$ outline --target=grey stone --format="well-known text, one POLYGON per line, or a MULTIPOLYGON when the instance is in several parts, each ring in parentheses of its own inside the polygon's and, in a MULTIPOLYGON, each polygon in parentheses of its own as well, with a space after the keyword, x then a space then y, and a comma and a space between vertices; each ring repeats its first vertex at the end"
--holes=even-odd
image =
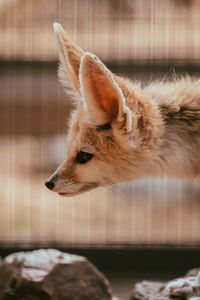
POLYGON ((90 262, 86 258, 79 256, 61 252, 54 249, 42 249, 30 252, 21 252, 12 254, 6 257, 0 267, 0 300, 41 300, 111 300, 112 298, 111 290, 108 282, 104 275, 90 262))
POLYGON ((171 299, 178 300, 200 300, 200 269, 196 268, 188 271, 184 277, 178 278, 167 282, 145 281, 139 282, 135 284, 130 300, 173 300, 171 299))
POLYGON ((144 280, 144 281, 136 283, 135 285, 130 299, 133 300, 144 300, 153 299, 154 296, 158 294, 164 289, 165 285, 165 283, 161 282, 148 281, 144 280))
POLYGON ((186 276, 197 276, 200 272, 200 268, 192 268, 194 269, 189 269, 191 270, 187 271, 186 276))

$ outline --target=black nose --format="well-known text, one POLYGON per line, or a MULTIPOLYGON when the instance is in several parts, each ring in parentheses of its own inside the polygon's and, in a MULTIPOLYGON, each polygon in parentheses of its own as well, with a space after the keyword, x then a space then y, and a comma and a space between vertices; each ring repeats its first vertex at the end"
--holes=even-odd
POLYGON ((48 181, 45 182, 46 187, 51 190, 53 189, 55 185, 53 181, 48 180, 48 181))

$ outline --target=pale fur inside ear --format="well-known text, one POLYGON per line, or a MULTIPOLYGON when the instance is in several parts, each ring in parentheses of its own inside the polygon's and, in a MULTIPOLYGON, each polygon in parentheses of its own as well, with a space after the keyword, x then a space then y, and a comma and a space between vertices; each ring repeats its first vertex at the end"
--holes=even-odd
POLYGON ((126 119, 125 125, 127 130, 130 131, 132 127, 132 113, 126 105, 124 97, 121 89, 113 78, 112 74, 96 56, 88 52, 82 57, 80 66, 79 79, 81 84, 81 88, 82 96, 86 103, 86 107, 95 123, 110 122, 116 119, 118 122, 122 122, 126 119))
POLYGON ((58 69, 58 77, 60 82, 64 88, 65 93, 67 96, 67 100, 71 102, 71 103, 76 105, 77 104, 80 102, 80 98, 79 94, 78 94, 76 89, 75 89, 72 81, 71 78, 65 70, 63 66, 64 65, 60 63, 58 69))
POLYGON ((60 62, 58 73, 59 78, 62 84, 64 85, 66 94, 67 94, 69 100, 78 101, 80 101, 81 97, 80 91, 79 74, 79 70, 81 58, 84 53, 82 49, 81 49, 73 43, 71 41, 67 36, 64 30, 60 24, 54 22, 53 26, 58 46, 58 51, 60 62))

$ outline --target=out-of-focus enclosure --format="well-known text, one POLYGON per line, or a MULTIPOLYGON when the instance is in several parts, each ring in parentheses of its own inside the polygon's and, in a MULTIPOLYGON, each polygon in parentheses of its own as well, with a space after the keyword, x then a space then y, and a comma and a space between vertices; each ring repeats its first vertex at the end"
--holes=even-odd
POLYGON ((183 74, 200 75, 200 0, 101 0, 0 0, 0 167, 0 244, 5 245, 45 245, 84 246, 89 247, 93 246, 182 245, 190 246, 200 244, 200 188, 187 181, 163 179, 147 179, 132 183, 119 185, 115 188, 101 189, 72 198, 63 198, 47 190, 44 185, 46 179, 64 158, 66 146, 67 122, 71 108, 57 79, 57 58, 56 43, 52 29, 52 23, 56 21, 63 25, 71 39, 84 49, 95 53, 114 71, 135 80, 141 80, 145 83, 154 79, 173 78, 174 74, 183 74))

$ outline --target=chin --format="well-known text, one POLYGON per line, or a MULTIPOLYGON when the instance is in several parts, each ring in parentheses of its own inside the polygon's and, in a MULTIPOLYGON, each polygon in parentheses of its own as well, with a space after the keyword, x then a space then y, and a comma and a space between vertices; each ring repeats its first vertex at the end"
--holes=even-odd
POLYGON ((69 191, 71 190, 67 191, 63 191, 62 193, 62 191, 58 192, 59 195, 63 197, 71 197, 76 196, 82 194, 86 192, 88 192, 98 187, 99 185, 95 183, 89 183, 82 185, 81 188, 80 188, 77 190, 69 191))

